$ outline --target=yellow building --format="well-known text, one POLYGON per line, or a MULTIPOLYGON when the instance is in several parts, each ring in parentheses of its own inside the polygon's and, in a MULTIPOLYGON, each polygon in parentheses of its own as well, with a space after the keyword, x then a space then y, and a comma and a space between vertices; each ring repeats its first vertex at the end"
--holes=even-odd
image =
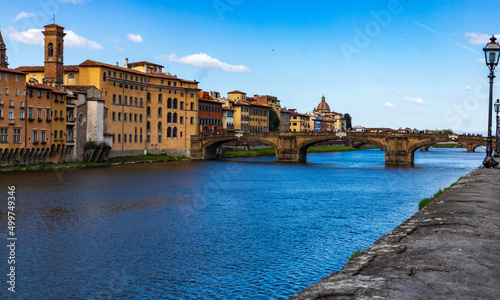
POLYGON ((18 151, 25 147, 25 135, 26 84, 25 74, 5 67, 0 67, 0 154, 4 150, 14 151, 17 149, 18 151))
MULTIPOLYGON (((197 135, 198 82, 181 79, 168 73, 163 73, 163 66, 147 62, 129 63, 126 59, 125 66, 113 65, 91 60, 87 60, 77 66, 63 66, 55 62, 63 61, 62 48, 52 53, 55 57, 50 61, 49 48, 50 43, 47 39, 53 39, 52 45, 59 45, 62 38, 60 28, 56 25, 48 25, 46 31, 54 29, 58 34, 54 35, 45 34, 46 60, 45 67, 20 67, 15 70, 27 72, 27 80, 45 81, 49 78, 51 82, 74 86, 94 86, 101 91, 107 113, 107 133, 113 136, 113 147, 109 156, 136 155, 146 152, 155 153, 163 153, 175 155, 189 155, 190 141, 190 135, 197 135), (46 73, 47 65, 54 65, 54 75, 50 74, 50 79, 46 73)), ((53 107, 53 111, 57 110, 59 114, 62 109, 53 107)))
POLYGON ((311 130, 309 116, 304 114, 296 113, 298 112, 294 109, 290 109, 290 131, 293 132, 308 132, 311 130))
POLYGON ((234 101, 232 107, 233 105, 234 113, 234 131, 250 132, 250 126, 249 122, 250 118, 250 106, 248 103, 241 101, 234 101))
POLYGON ((271 108, 270 106, 257 104, 255 103, 251 103, 249 109, 249 132, 254 133, 269 132, 269 111, 271 108))

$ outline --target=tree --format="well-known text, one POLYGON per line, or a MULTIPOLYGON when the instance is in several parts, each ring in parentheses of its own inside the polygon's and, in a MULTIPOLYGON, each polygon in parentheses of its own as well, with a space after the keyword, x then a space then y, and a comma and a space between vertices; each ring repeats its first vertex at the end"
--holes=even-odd
POLYGON ((347 113, 345 115, 344 113, 344 118, 346 121, 346 130, 348 130, 352 128, 352 120, 351 116, 347 113))
POLYGON ((270 109, 269 112, 269 131, 279 131, 280 120, 277 114, 274 109, 270 109))

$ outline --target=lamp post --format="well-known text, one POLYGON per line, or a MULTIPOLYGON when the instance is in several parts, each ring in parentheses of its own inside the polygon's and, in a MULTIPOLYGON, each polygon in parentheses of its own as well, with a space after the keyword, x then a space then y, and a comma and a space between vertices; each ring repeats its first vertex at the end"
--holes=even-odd
POLYGON ((494 157, 500 157, 500 124, 499 119, 500 105, 500 101, 498 98, 495 104, 494 103, 494 107, 496 114, 496 142, 495 153, 494 157))
POLYGON ((485 61, 490 71, 488 78, 490 79, 489 84, 490 84, 489 91, 488 119, 488 132, 487 143, 486 156, 483 162, 484 167, 488 168, 497 166, 498 162, 493 159, 492 154, 492 138, 491 133, 492 125, 493 87, 493 79, 495 78, 494 71, 495 67, 498 65, 500 54, 500 45, 496 41, 496 37, 492 36, 489 43, 487 43, 483 50, 485 54, 485 61))

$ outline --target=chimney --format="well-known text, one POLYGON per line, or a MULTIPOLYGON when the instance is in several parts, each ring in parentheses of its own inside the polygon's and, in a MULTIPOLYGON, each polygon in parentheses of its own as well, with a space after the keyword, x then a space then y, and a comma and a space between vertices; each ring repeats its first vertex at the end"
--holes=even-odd
POLYGON ((116 66, 119 66, 119 64, 120 63, 116 62, 116 66))
POLYGON ((128 68, 128 58, 125 58, 125 68, 128 68))

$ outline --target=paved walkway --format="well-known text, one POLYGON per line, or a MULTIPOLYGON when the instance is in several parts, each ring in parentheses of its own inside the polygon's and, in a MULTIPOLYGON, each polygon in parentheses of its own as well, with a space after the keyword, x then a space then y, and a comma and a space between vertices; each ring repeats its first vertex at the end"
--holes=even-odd
POLYGON ((482 169, 478 168, 462 179, 440 197, 395 229, 378 240, 354 260, 344 266, 342 270, 328 276, 289 299, 293 300, 314 299, 492 299, 500 299, 500 169, 482 169))

